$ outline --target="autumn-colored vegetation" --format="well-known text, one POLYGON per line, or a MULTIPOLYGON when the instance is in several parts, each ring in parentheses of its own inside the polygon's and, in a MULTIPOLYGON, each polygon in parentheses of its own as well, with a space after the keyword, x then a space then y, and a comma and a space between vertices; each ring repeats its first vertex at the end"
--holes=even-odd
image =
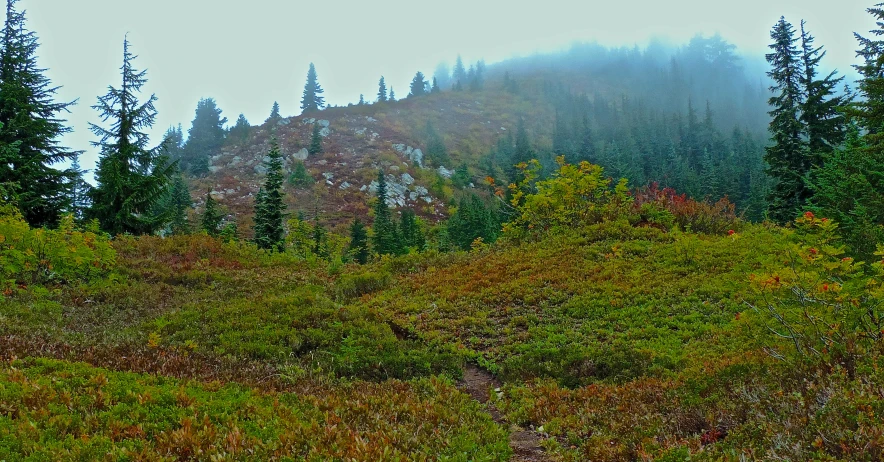
POLYGON ((206 235, 110 238, 66 224, 58 231, 32 230, 10 211, 2 215, 2 268, 28 263, 37 248, 48 248, 47 259, 79 256, 102 271, 86 272, 51 263, 63 276, 41 277, 10 268, 0 311, 0 460, 90 459, 163 460, 508 460, 508 423, 537 429, 552 460, 880 460, 884 446, 882 379, 882 262, 858 262, 846 256, 834 222, 808 213, 789 228, 741 222, 729 203, 707 204, 652 187, 631 192, 590 164, 562 165, 557 173, 541 180, 528 174, 510 192, 511 219, 495 244, 476 243, 471 251, 410 253, 357 266, 290 252, 267 252, 245 242, 227 242, 206 235), (504 414, 494 421, 489 408, 454 387, 467 361, 492 372, 505 383, 490 402, 504 414))

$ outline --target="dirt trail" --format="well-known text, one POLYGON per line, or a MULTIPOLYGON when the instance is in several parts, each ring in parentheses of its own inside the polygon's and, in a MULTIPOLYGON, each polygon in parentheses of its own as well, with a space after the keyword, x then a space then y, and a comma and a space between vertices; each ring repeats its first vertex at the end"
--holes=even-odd
MULTIPOLYGON (((501 413, 489 398, 493 389, 501 387, 501 383, 489 372, 474 365, 469 364, 464 368, 463 380, 458 384, 460 389, 467 393, 475 400, 486 405, 488 411, 496 422, 505 425, 509 424, 501 413)), ((546 454, 540 445, 542 438, 536 433, 528 429, 524 429, 514 425, 510 425, 510 445, 514 451, 513 456, 510 460, 514 462, 545 462, 551 460, 546 454)))

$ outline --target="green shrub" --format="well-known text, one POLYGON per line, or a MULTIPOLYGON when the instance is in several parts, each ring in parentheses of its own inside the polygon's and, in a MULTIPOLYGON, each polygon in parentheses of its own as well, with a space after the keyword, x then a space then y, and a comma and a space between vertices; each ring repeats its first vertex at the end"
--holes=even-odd
POLYGON ((345 274, 338 280, 335 286, 336 295, 339 299, 348 300, 357 298, 383 289, 389 286, 392 280, 390 273, 384 272, 363 271, 355 274, 345 274))

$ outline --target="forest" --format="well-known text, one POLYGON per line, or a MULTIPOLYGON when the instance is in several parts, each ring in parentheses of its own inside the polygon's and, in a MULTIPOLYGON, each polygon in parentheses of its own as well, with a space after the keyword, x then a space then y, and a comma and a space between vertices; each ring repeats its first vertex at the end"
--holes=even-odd
POLYGON ((296 116, 287 116, 283 94, 259 124, 240 114, 231 122, 212 96, 198 100, 190 126, 171 125, 159 141, 150 137, 158 116, 157 95, 142 92, 151 77, 129 36, 122 39, 118 78, 103 94, 65 102, 39 62, 40 31, 32 30, 23 1, 8 0, 0 42, 0 461, 84 460, 525 461, 884 460, 884 39, 884 5, 866 9, 870 31, 856 32, 856 82, 830 67, 825 49, 802 18, 772 18, 765 56, 747 57, 720 35, 697 35, 685 44, 612 47, 584 41, 562 51, 494 61, 440 63, 432 73, 417 71, 398 95, 385 77, 352 104, 328 105, 321 70, 309 62, 296 116), (93 165, 81 165, 88 152, 63 146, 73 129, 64 116, 90 98, 93 165))

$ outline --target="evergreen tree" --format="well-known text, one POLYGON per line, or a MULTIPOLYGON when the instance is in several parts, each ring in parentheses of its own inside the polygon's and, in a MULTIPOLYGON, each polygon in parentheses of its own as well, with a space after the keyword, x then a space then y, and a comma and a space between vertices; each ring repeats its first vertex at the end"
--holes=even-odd
POLYGON ((348 249, 348 253, 352 256, 353 260, 360 264, 367 264, 370 255, 367 230, 358 218, 355 219, 350 228, 350 235, 351 239, 348 249))
POLYGON ((388 100, 391 101, 396 101, 395 91, 394 90, 392 86, 391 86, 388 100))
POLYGON ((472 194, 468 197, 462 198, 455 213, 450 217, 446 225, 449 240, 453 244, 463 250, 469 250, 475 240, 480 238, 487 243, 493 243, 497 237, 497 224, 491 211, 476 194, 472 194))
POLYGON ((211 236, 216 237, 220 234, 223 217, 216 200, 212 196, 210 191, 207 191, 204 209, 201 219, 200 229, 211 236))
POLYGON ((265 124, 278 121, 281 119, 279 103, 275 101, 273 104, 269 117, 265 120, 265 124))
POLYGON ((76 220, 82 220, 90 205, 89 194, 91 187, 83 178, 89 171, 81 168, 79 161, 80 154, 77 154, 73 159, 69 170, 72 176, 70 187, 68 194, 70 199, 70 207, 66 212, 72 214, 76 220))
POLYGON ((128 233, 135 234, 144 234, 156 232, 169 221, 166 217, 149 213, 166 192, 170 177, 175 168, 159 148, 148 148, 149 138, 146 132, 153 124, 156 116, 155 95, 151 95, 145 103, 139 103, 137 96, 146 81, 146 71, 136 71, 131 64, 135 57, 129 50, 128 38, 124 43, 122 74, 122 85, 119 89, 111 87, 106 95, 98 98, 98 102, 93 108, 99 111, 103 122, 112 121, 108 129, 92 123, 90 129, 100 140, 92 144, 100 149, 100 157, 95 176, 97 185, 91 192, 92 206, 88 215, 98 220, 102 229, 112 234, 128 233))
POLYGON ((219 238, 224 242, 234 242, 238 241, 238 225, 234 222, 228 222, 223 228, 219 234, 219 238))
POLYGON ((206 98, 200 100, 195 111, 195 117, 192 122, 187 141, 184 146, 183 158, 180 163, 182 170, 198 176, 208 173, 210 157, 218 153, 224 142, 226 134, 224 126, 227 122, 227 117, 221 117, 222 110, 218 108, 213 98, 206 98))
POLYGON ((7 0, 7 16, 0 40, 0 127, 0 144, 5 146, 5 153, 0 160, 0 183, 12 188, 23 216, 31 226, 55 226, 62 211, 70 209, 70 198, 67 193, 71 183, 75 180, 74 172, 58 170, 52 165, 74 158, 79 153, 59 145, 59 138, 72 131, 58 115, 67 110, 75 103, 60 103, 53 100, 58 87, 53 86, 37 63, 38 38, 34 32, 27 30, 25 13, 16 10, 16 0, 7 0))
POLYGON ((312 241, 312 250, 313 254, 322 258, 327 258, 328 256, 326 241, 326 232, 316 216, 314 221, 312 241))
POLYGON ((377 102, 386 102, 388 99, 387 94, 387 90, 384 76, 381 76, 378 85, 377 102))
POLYGON ((313 126, 310 145, 308 149, 308 154, 312 156, 319 154, 323 152, 322 145, 321 127, 320 127, 319 123, 314 123, 313 126))
POLYGON ((437 66, 434 72, 433 76, 437 81, 439 88, 450 88, 451 84, 451 72, 449 66, 444 62, 440 62, 437 66))
POLYGON ((441 91, 436 77, 433 77, 432 84, 431 93, 438 93, 441 91))
POLYGON ((170 221, 168 229, 171 234, 186 234, 190 232, 187 211, 193 207, 193 202, 186 184, 180 173, 174 176, 174 178, 168 191, 164 206, 169 212, 160 212, 170 214, 170 221))
POLYGON ((772 117, 770 128, 773 144, 766 148, 765 160, 768 164, 768 172, 776 182, 769 196, 771 218, 783 223, 791 221, 798 215, 810 195, 805 180, 812 166, 805 142, 802 137, 804 129, 800 121, 800 109, 803 103, 801 84, 802 75, 799 51, 796 46, 793 26, 781 18, 771 31, 773 42, 770 47, 774 52, 765 56, 773 68, 766 74, 774 81, 771 90, 775 94, 768 102, 774 108, 769 112, 772 117))
POLYGON ((427 83, 424 76, 422 72, 418 71, 415 75, 410 85, 410 92, 409 97, 422 96, 426 94, 427 83))
POLYGON ((362 94, 360 94, 359 98, 358 105, 361 106, 366 104, 364 99, 364 95, 362 94))
POLYGON ((383 171, 379 171, 377 183, 377 200, 374 209, 374 249, 379 254, 400 254, 401 244, 395 222, 393 220, 387 201, 387 184, 383 171))
POLYGON ((453 72, 452 77, 455 86, 454 89, 457 90, 462 90, 464 85, 467 81, 467 77, 466 70, 463 63, 462 59, 460 55, 458 55, 456 61, 453 72))
POLYGON ((165 155, 171 160, 180 162, 183 156, 184 140, 182 128, 180 124, 176 127, 171 127, 165 132, 164 136, 163 147, 165 151, 165 155))
POLYGON ((242 112, 238 117, 235 125, 230 130, 230 136, 235 139, 242 141, 247 140, 249 136, 251 127, 248 121, 242 112))
POLYGON ((308 172, 304 163, 300 161, 297 161, 294 166, 294 170, 289 177, 289 184, 297 188, 303 188, 314 184, 315 180, 308 172))
POLYGON ((528 162, 536 157, 525 127, 524 121, 521 117, 517 126, 517 131, 515 141, 515 148, 513 151, 512 157, 509 162, 509 166, 508 173, 511 180, 517 181, 521 171, 516 167, 520 164, 528 162))
POLYGON ((277 142, 274 137, 271 141, 271 147, 264 165, 267 170, 265 181, 256 200, 255 219, 255 241, 259 248, 282 251, 284 246, 284 229, 283 225, 285 214, 285 206, 282 189, 283 181, 283 159, 277 142))
POLYGON ((822 46, 814 48, 813 44, 814 38, 805 28, 805 23, 802 19, 800 27, 801 51, 803 70, 801 81, 804 91, 805 99, 801 107, 801 121, 805 127, 811 166, 821 166, 827 156, 844 141, 846 125, 845 117, 839 112, 839 108, 849 103, 849 96, 837 94, 836 87, 843 81, 844 77, 836 77, 838 71, 833 71, 820 80, 817 76, 819 63, 826 54, 822 46))
POLYGON ((427 139, 427 155, 426 159, 432 166, 443 166, 447 164, 450 165, 451 161, 442 137, 435 129, 431 122, 428 119, 425 130, 427 139))
POLYGON ((426 244, 424 235, 417 220, 414 212, 410 209, 404 209, 400 217, 399 232, 401 236, 403 246, 409 249, 413 249, 419 251, 423 250, 426 244))
POLYGON ((321 95, 324 91, 319 84, 317 80, 317 74, 313 63, 310 63, 305 86, 301 103, 301 108, 304 114, 306 113, 320 110, 324 108, 324 99, 321 95))

